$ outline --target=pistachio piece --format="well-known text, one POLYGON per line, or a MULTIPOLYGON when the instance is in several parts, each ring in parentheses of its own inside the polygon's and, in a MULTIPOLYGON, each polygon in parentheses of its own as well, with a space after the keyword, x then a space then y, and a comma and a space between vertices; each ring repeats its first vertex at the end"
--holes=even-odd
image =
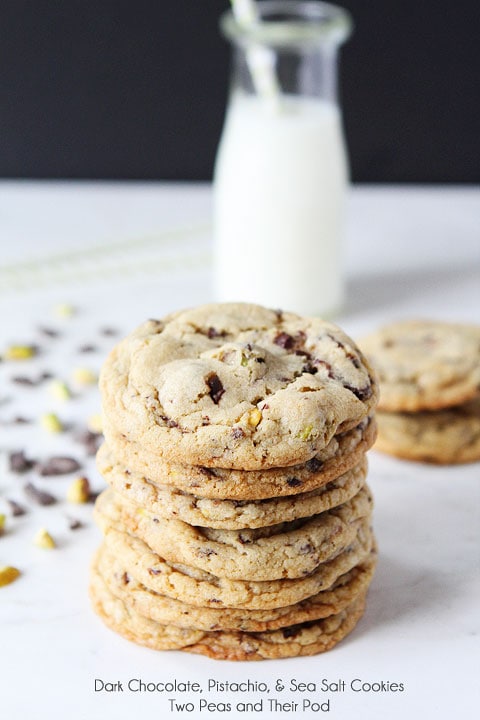
POLYGON ((0 569, 0 587, 7 585, 15 581, 20 575, 20 571, 16 568, 12 566, 2 566, 0 569))
POLYGON ((72 503, 80 504, 88 502, 91 493, 90 490, 90 484, 87 478, 82 476, 79 476, 73 480, 67 491, 67 500, 72 503))
POLYGON ((33 542, 37 547, 44 549, 52 549, 56 547, 56 544, 53 538, 45 528, 41 528, 34 537, 33 542))
POLYGON ((262 418, 262 414, 260 410, 257 408, 255 408, 249 412, 247 421, 250 426, 254 428, 256 428, 260 422, 262 418))
POLYGON ((37 354, 38 350, 36 346, 30 345, 19 345, 13 344, 8 347, 5 351, 3 356, 5 360, 22 360, 29 359, 33 357, 37 354))
POLYGON ((88 419, 87 426, 88 430, 94 433, 101 434, 103 431, 103 419, 101 413, 96 413, 91 415, 88 419))
POLYGON ((62 432, 64 428, 62 423, 58 417, 55 413, 46 413, 41 416, 40 421, 41 427, 51 433, 58 433, 62 432))
POLYGON ((72 379, 75 384, 85 386, 89 385, 93 385, 97 383, 97 375, 91 370, 87 368, 83 367, 78 367, 73 370, 72 375, 72 379))
POLYGON ((72 395, 66 383, 60 380, 53 380, 50 384, 49 389, 51 396, 56 399, 64 401, 70 399, 72 395))

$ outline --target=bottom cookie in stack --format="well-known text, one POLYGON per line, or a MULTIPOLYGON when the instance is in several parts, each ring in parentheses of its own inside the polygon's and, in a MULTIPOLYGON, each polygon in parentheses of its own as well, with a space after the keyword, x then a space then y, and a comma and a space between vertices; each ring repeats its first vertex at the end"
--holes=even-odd
MULTIPOLYGON (((212 631, 178 625, 160 623, 150 617, 136 611, 134 605, 128 599, 128 592, 119 590, 117 581, 113 583, 117 591, 112 591, 96 565, 93 566, 91 582, 91 595, 95 610, 110 628, 128 639, 156 650, 178 649, 205 655, 215 659, 242 660, 272 659, 316 654, 330 649, 351 632, 364 612, 366 589, 352 598, 352 602, 336 613, 332 613, 325 617, 321 614, 319 619, 287 625, 276 630, 250 632, 228 629, 212 631)), ((360 587, 368 583, 364 580, 356 584, 360 587)), ((332 600, 335 596, 335 588, 329 594, 332 600)), ((141 585, 138 592, 146 592, 141 585)), ((363 577, 368 577, 368 567, 363 577)), ((125 580, 128 586, 128 575, 125 580)))

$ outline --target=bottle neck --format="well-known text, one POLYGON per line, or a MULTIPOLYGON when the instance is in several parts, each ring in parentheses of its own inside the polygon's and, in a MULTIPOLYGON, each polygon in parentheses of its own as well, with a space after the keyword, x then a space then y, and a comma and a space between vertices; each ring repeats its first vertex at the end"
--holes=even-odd
MULTIPOLYGON (((338 45, 326 43, 322 45, 279 48, 263 46, 263 50, 270 54, 271 66, 277 91, 284 95, 321 99, 338 105, 338 45)), ((250 51, 253 46, 233 43, 232 48, 232 62, 230 88, 231 94, 240 93, 246 95, 254 95, 258 93, 258 87, 255 81, 250 51)))

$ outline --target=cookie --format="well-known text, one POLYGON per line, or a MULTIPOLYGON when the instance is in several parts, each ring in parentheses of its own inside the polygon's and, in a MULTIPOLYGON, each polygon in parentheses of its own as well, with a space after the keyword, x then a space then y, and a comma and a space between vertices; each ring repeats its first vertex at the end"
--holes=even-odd
POLYGON ((260 632, 276 629, 326 617, 336 614, 350 605, 355 598, 366 593, 373 576, 375 564, 375 556, 371 556, 365 562, 338 578, 333 585, 311 597, 294 605, 266 610, 252 610, 195 606, 154 592, 139 583, 125 571, 124 565, 103 547, 98 552, 92 567, 92 573, 99 573, 112 593, 124 602, 129 609, 158 623, 210 631, 223 630, 232 630, 250 632, 260 632))
POLYGON ((162 595, 181 600, 191 605, 259 609, 275 608, 295 604, 331 586, 339 577, 367 559, 369 555, 376 552, 372 531, 367 518, 360 525, 355 540, 334 558, 321 564, 313 573, 303 578, 266 581, 251 581, 235 580, 216 576, 186 565, 169 563, 149 548, 142 540, 127 533, 122 525, 105 528, 105 544, 111 554, 121 559, 127 573, 144 586, 162 595))
POLYGON ((466 403, 480 395, 480 326, 435 321, 411 320, 391 324, 361 340, 361 347, 376 368, 381 388, 379 409, 390 412, 414 412, 422 410, 436 410, 466 403))
POLYGON ((167 519, 176 518, 191 525, 221 529, 239 529, 264 527, 321 513, 341 504, 352 498, 364 484, 367 471, 367 462, 365 458, 356 466, 343 475, 318 489, 299 494, 254 501, 242 500, 223 500, 198 497, 172 486, 160 485, 152 482, 141 475, 124 469, 114 462, 105 444, 97 454, 97 463, 101 474, 113 490, 118 493, 128 502, 139 507, 148 508, 148 512, 167 519))
POLYGON ((93 606, 96 612, 108 627, 129 640, 156 650, 179 649, 208 656, 214 659, 241 660, 256 660, 303 656, 316 654, 331 649, 353 629, 364 612, 365 596, 358 596, 352 604, 339 613, 326 618, 287 627, 279 630, 255 633, 228 631, 211 632, 160 624, 142 616, 127 607, 123 601, 113 595, 99 574, 94 572, 91 579, 90 593, 93 606))
POLYGON ((100 471, 107 465, 106 454, 113 456, 118 464, 133 473, 138 473, 158 484, 172 486, 197 496, 217 499, 252 500, 291 495, 316 489, 335 479, 360 462, 365 453, 374 443, 376 436, 376 424, 373 417, 369 416, 351 430, 335 435, 325 448, 304 464, 253 471, 180 465, 168 462, 144 450, 139 444, 128 441, 110 429, 107 422, 105 427, 106 447, 100 451, 99 459, 100 471))
POLYGON ((105 421, 129 440, 170 462, 188 465, 252 470, 305 463, 326 447, 334 435, 354 427, 371 412, 377 402, 377 384, 368 363, 352 340, 339 328, 318 318, 306 318, 249 304, 229 303, 207 305, 179 312, 160 320, 145 323, 112 350, 101 371, 100 384, 105 421))
POLYGON ((313 572, 320 564, 335 556, 355 539, 361 519, 371 516, 373 501, 369 490, 365 485, 352 499, 333 509, 316 516, 287 523, 282 523, 264 528, 237 530, 221 530, 195 527, 181 521, 157 517, 126 502, 110 489, 103 492, 96 500, 95 517, 101 529, 121 522, 129 532, 145 541, 147 545, 169 562, 187 564, 219 576, 245 580, 269 580, 301 577, 313 572))
POLYGON ((456 464, 472 462, 480 460, 480 399, 464 405, 442 410, 411 413, 378 413, 379 434, 375 448, 383 452, 405 459, 441 464, 456 464))

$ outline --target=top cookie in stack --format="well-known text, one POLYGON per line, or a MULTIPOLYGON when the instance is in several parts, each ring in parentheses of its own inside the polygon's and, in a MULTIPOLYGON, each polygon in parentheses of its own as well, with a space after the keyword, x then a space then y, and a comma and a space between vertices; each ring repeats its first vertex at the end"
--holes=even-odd
POLYGON ((372 499, 365 481, 367 469, 364 455, 375 439, 374 411, 378 389, 368 363, 353 342, 337 327, 323 321, 246 304, 221 304, 188 310, 147 322, 113 349, 101 373, 105 442, 98 455, 98 468, 111 487, 97 501, 96 518, 106 537, 92 571, 92 596, 97 611, 112 628, 132 639, 159 649, 180 648, 220 658, 251 659, 309 654, 330 648, 351 630, 362 613, 375 562, 375 544, 370 526, 372 499))
POLYGON ((367 416, 376 404, 376 387, 369 367, 351 340, 338 328, 319 319, 305 319, 290 313, 275 312, 255 305, 211 305, 173 314, 160 321, 150 320, 118 345, 107 359, 100 380, 107 435, 116 434, 167 461, 187 465, 253 470, 304 463, 326 447, 335 435, 353 428, 367 416))

